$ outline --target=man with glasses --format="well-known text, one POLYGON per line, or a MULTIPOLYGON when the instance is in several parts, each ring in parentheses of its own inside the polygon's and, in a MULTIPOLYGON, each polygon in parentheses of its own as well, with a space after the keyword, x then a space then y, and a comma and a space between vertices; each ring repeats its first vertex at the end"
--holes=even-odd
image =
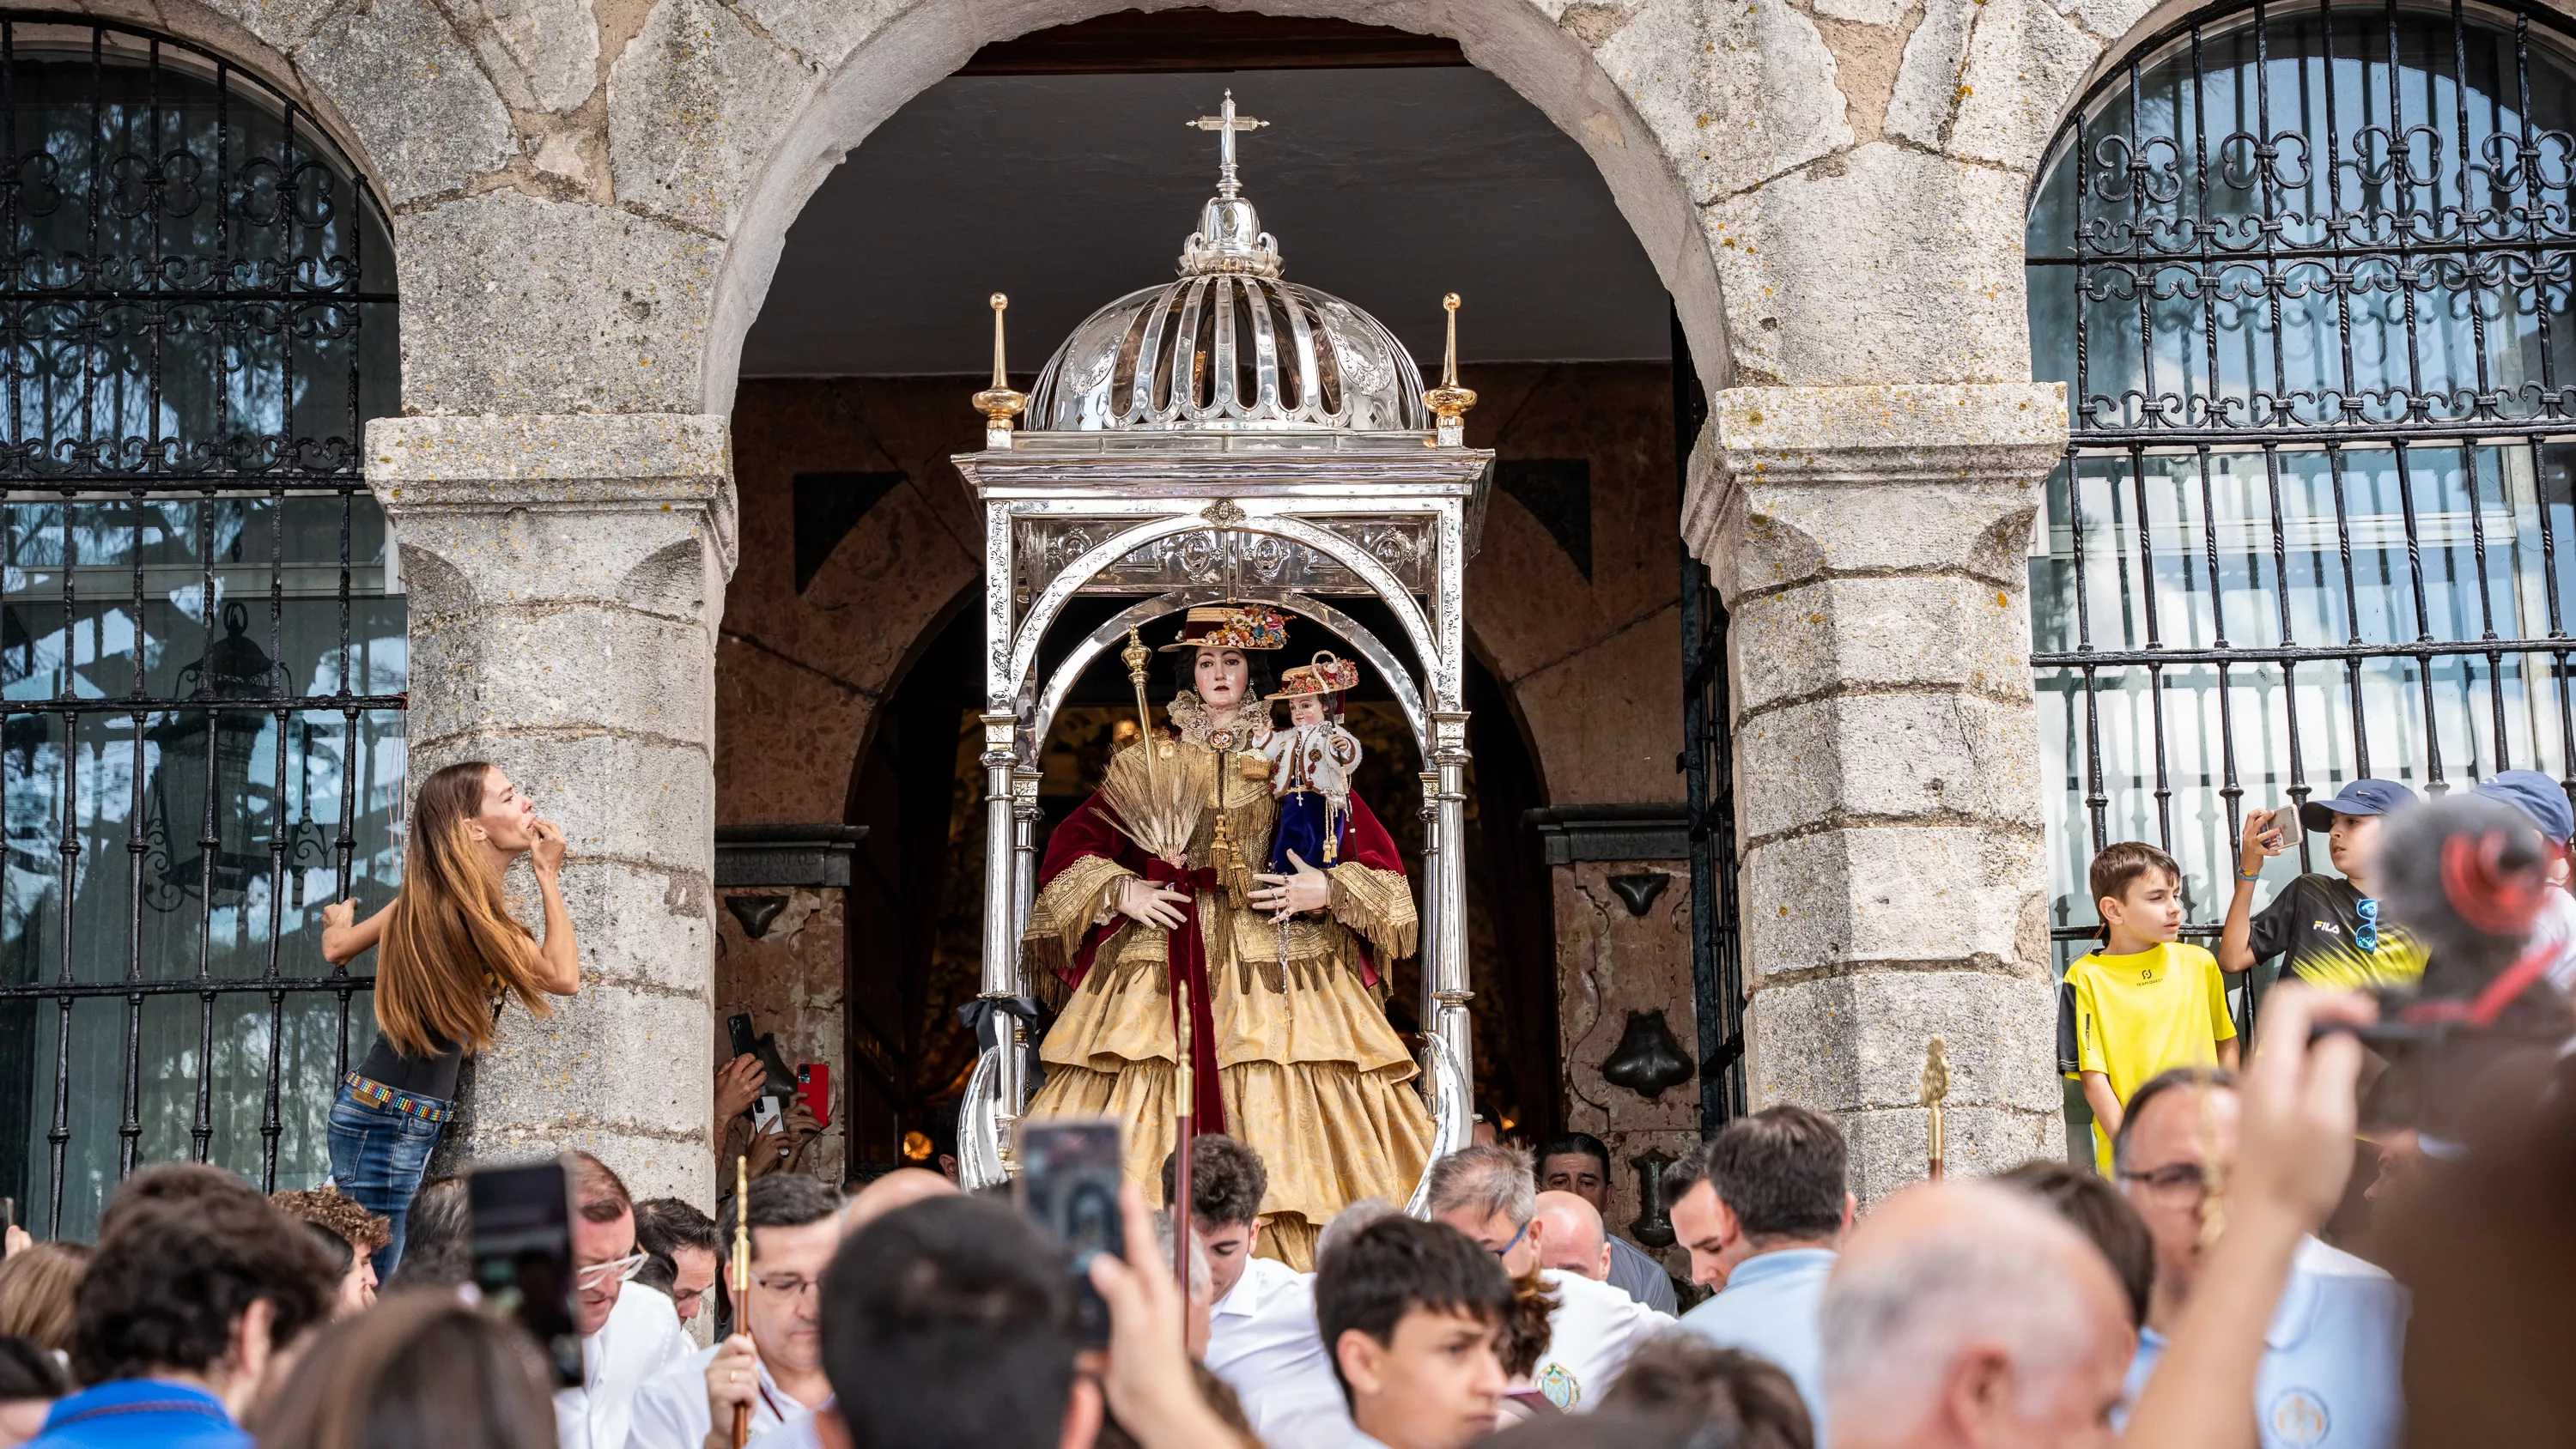
POLYGON ((821 1358, 819 1283, 841 1240, 841 1200, 835 1191, 818 1180, 795 1173, 775 1173, 750 1182, 747 1211, 740 1203, 729 1204, 717 1230, 720 1243, 731 1243, 736 1212, 744 1212, 750 1232, 752 1288, 735 1310, 735 1335, 670 1364, 636 1394, 628 1449, 730 1449, 735 1405, 748 1405, 752 1434, 802 1422, 832 1396, 821 1358))
MULTIPOLYGON (((2397 1444, 2404 1427, 2399 1368, 2409 1303, 2404 1289, 2372 1265, 2310 1237, 2302 1242, 2266 1334, 2267 1350, 2257 1375, 2254 1408, 2263 1449, 2379 1449, 2397 1444)), ((2120 1185, 2147 1224, 2154 1246, 2155 1280, 2123 1402, 2134 1405, 2182 1315, 2205 1257, 2213 1181, 2221 1182, 2235 1163, 2240 1108, 2233 1073, 2183 1070, 2152 1077, 2133 1094, 2113 1148, 2120 1185)))
POLYGON ((583 1336, 584 1383, 557 1391, 555 1402, 559 1449, 624 1449, 636 1389, 690 1347, 668 1300, 657 1294, 620 1292, 648 1258, 637 1249, 632 1199, 617 1174, 588 1153, 574 1153, 571 1185, 575 1208, 571 1235, 575 1272, 575 1325, 583 1336))
POLYGON ((1525 1148, 1484 1143, 1435 1161, 1427 1179, 1431 1218, 1454 1227, 1498 1258, 1507 1276, 1525 1293, 1534 1274, 1539 1291, 1555 1296, 1558 1304, 1549 1316, 1550 1344, 1526 1382, 1512 1385, 1515 1396, 1533 1391, 1561 1410, 1575 1411, 1596 1405, 1637 1344, 1672 1325, 1671 1317, 1644 1306, 1615 1286, 1540 1265, 1547 1229, 1537 1216, 1534 1160, 1525 1148))

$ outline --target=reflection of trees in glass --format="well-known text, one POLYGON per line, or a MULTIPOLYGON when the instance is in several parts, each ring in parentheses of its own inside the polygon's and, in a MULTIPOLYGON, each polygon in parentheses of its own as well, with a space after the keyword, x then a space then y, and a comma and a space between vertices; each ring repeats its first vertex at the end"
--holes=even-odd
POLYGON ((2182 861, 2193 920, 2212 921, 2231 887, 2229 839, 2242 812, 2316 796, 2363 772, 2423 786, 2569 758, 2565 666, 2543 650, 2408 654, 2420 642, 2543 640, 2561 630, 2572 527, 2562 448, 2541 436, 2576 410, 2576 229, 2576 52, 2544 25, 2386 6, 2269 8, 2259 40, 2251 12, 2207 21, 2150 49, 2098 85, 2055 141, 2032 197, 2027 237, 2035 377, 2068 381, 2074 454, 2052 479, 2030 568, 2035 651, 2203 651, 2203 657, 2095 667, 2045 667, 2038 674, 2055 927, 2091 925, 2082 867, 2099 842, 2164 841, 2182 861), (2346 653, 2242 658, 2244 649, 2346 653))
POLYGON ((257 85, 164 44, 155 67, 132 41, 91 56, 87 28, 14 26, 10 58, 0 232, 10 243, 0 262, 0 320, 5 326, 8 473, 23 475, 353 472, 362 419, 392 410, 398 378, 392 365, 358 367, 365 350, 390 359, 394 325, 391 250, 381 215, 334 147, 257 85))
POLYGON ((370 1043, 372 1018, 363 986, 336 984, 318 951, 320 909, 347 888, 369 910, 391 897, 403 770, 404 621, 382 519, 359 476, 363 420, 393 410, 396 382, 392 254, 376 204, 309 120, 244 76, 172 43, 84 25, 0 23, 0 488, 0 641, 0 789, 0 988, 30 991, 0 999, 0 1186, 41 1229, 59 1195, 62 1233, 82 1235, 119 1175, 136 1163, 202 1157, 285 1187, 313 1183, 328 1169, 324 1121, 334 1076, 370 1043), (105 991, 71 1000, 41 994, 65 981, 105 991), (200 993, 199 980, 254 988, 200 993))

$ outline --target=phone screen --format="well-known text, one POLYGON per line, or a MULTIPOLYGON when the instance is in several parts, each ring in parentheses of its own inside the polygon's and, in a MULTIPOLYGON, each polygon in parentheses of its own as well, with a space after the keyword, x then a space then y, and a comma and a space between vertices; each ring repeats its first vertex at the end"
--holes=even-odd
POLYGON ((1124 1256, 1125 1248, 1119 1193, 1122 1179, 1123 1127, 1114 1119, 1059 1119, 1022 1125, 1018 1132, 1021 1167, 1016 1186, 1024 1209, 1066 1248, 1079 1302, 1083 1345, 1106 1346, 1110 1329, 1107 1306, 1089 1280, 1092 1258, 1102 1253, 1124 1256))
POLYGON ((475 1171, 467 1177, 475 1283, 486 1311, 524 1327, 544 1350, 558 1384, 571 1387, 583 1383, 582 1347, 573 1310, 575 1283, 571 1237, 572 1214, 567 1164, 560 1160, 528 1166, 475 1171))

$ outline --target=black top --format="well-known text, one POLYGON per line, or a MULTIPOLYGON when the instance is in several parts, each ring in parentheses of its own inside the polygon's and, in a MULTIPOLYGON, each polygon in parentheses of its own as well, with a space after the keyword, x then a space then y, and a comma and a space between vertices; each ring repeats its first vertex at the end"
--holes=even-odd
POLYGON ((380 1034, 356 1073, 399 1092, 453 1102, 457 1089, 463 1053, 462 1046, 435 1036, 430 1040, 435 1053, 428 1057, 405 1056, 389 1039, 380 1034))
POLYGON ((2249 948, 2257 960, 2283 955, 2286 970, 2327 988, 2365 989, 2388 981, 2408 979, 2421 973, 2424 951, 2403 929, 2384 919, 2363 920, 2362 897, 2346 878, 2308 873, 2297 878, 2250 921, 2249 948))

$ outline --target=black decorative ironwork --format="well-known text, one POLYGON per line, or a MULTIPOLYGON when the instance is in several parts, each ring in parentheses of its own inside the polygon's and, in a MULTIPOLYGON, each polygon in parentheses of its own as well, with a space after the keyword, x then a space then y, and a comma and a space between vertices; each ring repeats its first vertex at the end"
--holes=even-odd
POLYGON ((2028 261, 2036 375, 2068 381, 2073 432, 2034 554, 2035 669, 2062 787, 2051 844, 2058 941, 2092 934, 2081 862, 2112 839, 2151 837, 2183 859, 2195 937, 2214 937, 2232 885, 2230 849, 2246 809, 2304 802, 2341 780, 2375 773, 2439 793, 2456 775, 2535 765, 2576 781, 2557 539, 2569 523, 2568 463, 2576 440, 2576 48, 2537 8, 2314 3, 2221 5, 2184 19, 2099 82, 2066 122, 2032 191, 2028 261))
MULTIPOLYGON (((1690 865, 1693 988, 1702 1130, 1709 1135, 1749 1110, 1744 1065, 1744 996, 1740 958, 1736 833, 1726 608, 1707 571, 1684 546, 1679 550, 1685 747, 1678 764, 1685 778, 1690 865)), ((1707 406, 1677 314, 1672 323, 1676 468, 1683 473, 1707 415, 1707 406)))
POLYGON ((364 421, 393 409, 396 381, 391 253, 382 211, 355 169, 300 106, 220 56, 171 38, 65 15, 0 12, 0 621, 0 841, 6 841, 7 936, 0 939, 0 1188, 25 1198, 41 1133, 46 1211, 21 1214, 50 1233, 66 1232, 66 1169, 105 1170, 89 1128, 117 1098, 114 1177, 165 1151, 212 1161, 251 1135, 217 1126, 257 1107, 258 1162, 228 1161, 274 1188, 290 1092, 303 1162, 315 1154, 312 1102, 349 1063, 351 1013, 372 980, 320 964, 304 875, 328 869, 334 899, 344 898, 383 783, 368 776, 379 740, 396 749, 404 696, 374 655, 400 643, 399 604, 352 582, 391 563, 358 453, 364 421), (336 1014, 336 1057, 290 1061, 286 1040, 330 1030, 306 1022, 308 1000, 336 1014), (113 1035, 123 1040, 111 1090, 95 1057, 113 1035), (121 834, 125 869, 83 857, 121 834), (121 1033, 86 1012, 92 1003, 122 1003, 121 1033), (163 1009, 197 1003, 193 1032, 163 1009), (169 1087, 193 1072, 192 1107, 169 1087), (313 818, 318 787, 337 820, 313 818), (310 661, 302 692, 289 656, 310 661))

